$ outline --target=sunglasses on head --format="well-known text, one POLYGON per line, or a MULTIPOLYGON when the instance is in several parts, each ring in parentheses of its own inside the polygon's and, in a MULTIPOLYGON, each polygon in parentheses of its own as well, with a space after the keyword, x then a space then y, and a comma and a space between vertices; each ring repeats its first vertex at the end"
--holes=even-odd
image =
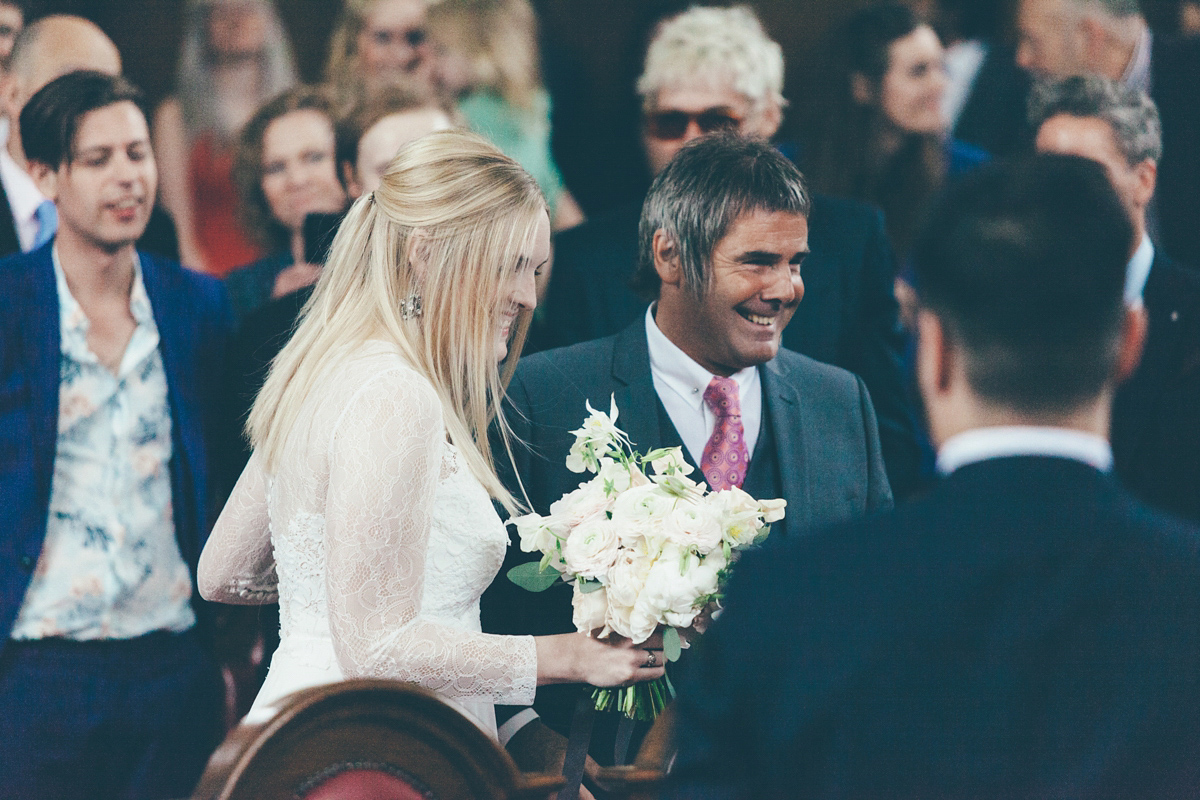
POLYGON ((736 131, 743 120, 726 109, 707 109, 696 113, 674 110, 667 110, 651 112, 646 115, 646 129, 648 134, 654 138, 662 140, 675 140, 683 138, 693 121, 702 134, 707 134, 720 131, 736 131))
POLYGON ((403 31, 381 29, 372 31, 371 34, 376 44, 386 47, 401 42, 414 49, 425 43, 427 39, 427 32, 421 28, 414 28, 403 31))

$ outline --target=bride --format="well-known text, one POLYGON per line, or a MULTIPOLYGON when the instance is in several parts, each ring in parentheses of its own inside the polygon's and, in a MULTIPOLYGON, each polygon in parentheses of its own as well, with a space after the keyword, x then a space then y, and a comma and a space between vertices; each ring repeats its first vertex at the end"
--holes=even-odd
POLYGON ((506 451, 510 434, 495 412, 535 306, 534 276, 549 260, 549 224, 544 200, 530 175, 484 140, 463 132, 445 132, 424 137, 403 149, 391 163, 378 190, 357 200, 335 238, 327 264, 292 338, 276 359, 250 415, 248 430, 254 450, 200 557, 198 584, 206 600, 240 604, 280 602, 281 642, 247 720, 266 719, 281 699, 298 689, 355 677, 380 677, 415 682, 436 692, 496 737, 493 704, 531 705, 538 684, 570 682, 612 686, 661 677, 662 654, 623 642, 605 644, 581 634, 533 637, 481 634, 478 600, 501 566, 509 539, 491 501, 513 510, 518 505, 493 471, 487 428, 495 418, 506 451))

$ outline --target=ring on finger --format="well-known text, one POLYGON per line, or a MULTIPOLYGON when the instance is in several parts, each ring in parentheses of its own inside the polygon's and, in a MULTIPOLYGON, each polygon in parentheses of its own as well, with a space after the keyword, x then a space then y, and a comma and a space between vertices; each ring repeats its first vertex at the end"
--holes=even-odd
POLYGON ((646 649, 648 655, 644 667, 649 668, 655 667, 657 664, 657 659, 655 654, 653 650, 646 649))

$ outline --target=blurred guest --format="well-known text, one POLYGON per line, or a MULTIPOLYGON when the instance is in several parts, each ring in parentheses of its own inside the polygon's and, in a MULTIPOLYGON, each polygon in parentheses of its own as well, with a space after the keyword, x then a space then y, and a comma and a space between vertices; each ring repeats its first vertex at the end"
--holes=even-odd
POLYGON ((233 171, 242 222, 269 254, 261 260, 230 273, 225 280, 236 317, 240 319, 269 300, 283 296, 315 282, 320 269, 305 259, 304 220, 312 212, 341 212, 346 204, 346 192, 338 176, 335 149, 335 126, 333 104, 321 90, 302 85, 273 98, 253 115, 240 134, 233 171))
POLYGON ((564 184, 550 151, 550 98, 541 84, 535 12, 528 0, 440 0, 429 11, 429 27, 436 54, 435 78, 439 90, 449 104, 457 109, 470 129, 485 136, 534 175, 548 201, 553 229, 562 231, 583 221, 582 213, 564 184))
MULTIPOLYGON (((52 15, 37 20, 24 28, 16 38, 0 94, 0 105, 11 124, 6 148, 0 150, 0 256, 29 251, 50 238, 56 230, 57 218, 54 205, 39 189, 28 173, 24 150, 16 122, 26 101, 41 88, 55 78, 75 70, 86 69, 117 75, 121 73, 121 57, 115 45, 94 23, 80 17, 65 15, 52 15)), ((172 220, 155 205, 138 245, 140 249, 178 259, 178 244, 172 220)))
POLYGON ((943 63, 944 51, 936 32, 909 8, 896 2, 869 7, 855 14, 837 34, 825 92, 808 114, 814 125, 801 159, 816 190, 865 200, 882 206, 891 240, 902 257, 910 250, 922 214, 948 177, 970 170, 987 158, 984 152, 948 137, 943 104, 947 81, 943 63))
POLYGON ((1200 407, 1200 274, 1173 261, 1146 233, 1146 213, 1155 188, 1157 165, 1162 149, 1159 121, 1153 101, 1140 91, 1100 77, 1076 77, 1040 86, 1033 96, 1030 114, 1039 151, 1078 155, 1102 163, 1131 216, 1136 238, 1127 269, 1125 300, 1131 306, 1144 305, 1149 319, 1149 332, 1141 363, 1130 379, 1121 386, 1114 401, 1112 435, 1116 474, 1129 489, 1150 503, 1200 523, 1200 423, 1195 410, 1200 407))
POLYGON ((943 480, 927 497, 887 513, 744 556, 733 573, 723 613, 697 646, 679 686, 674 796, 779 798, 948 797, 1190 797, 1200 783, 1200 627, 1200 530, 1140 505, 1113 480, 1107 436, 1111 401, 1118 382, 1136 368, 1146 317, 1122 302, 1133 225, 1101 166, 1081 158, 1043 154, 1023 164, 985 169, 954 188, 934 212, 915 253, 921 294, 919 371, 943 480))
POLYGON ((336 133, 338 164, 350 198, 354 199, 377 188, 387 167, 403 145, 426 134, 454 127, 454 123, 446 112, 432 100, 399 88, 389 88, 362 103, 338 123, 336 133))
POLYGON ((1030 83, 1029 76, 1015 65, 1015 49, 1003 41, 1005 5, 1001 3, 972 0, 937 0, 931 4, 930 18, 945 46, 945 66, 947 82, 943 105, 947 128, 955 139, 978 147, 996 156, 1008 155, 1026 147, 1029 138, 1025 113, 1030 83))
POLYGON ((271 0, 189 0, 182 48, 176 76, 175 95, 164 100, 155 116, 153 130, 155 149, 161 172, 163 202, 177 223, 183 262, 219 277, 262 256, 261 251, 249 241, 236 220, 236 197, 232 180, 233 148, 240 128, 263 103, 296 83, 295 69, 283 28, 271 0))
POLYGON ((11 55, 16 36, 20 33, 24 26, 26 17, 26 3, 22 0, 0 0, 0 68, 7 69, 8 60, 11 55))
POLYGON ((1200 81, 1200 41, 1155 35, 1149 28, 1136 0, 1019 0, 1017 23, 1019 31, 1018 64, 1044 80, 1092 73, 1148 93, 1158 108, 1162 127, 1163 155, 1159 164, 1157 190, 1148 221, 1152 237, 1173 256, 1190 265, 1200 265, 1200 161, 1200 103, 1196 103, 1196 88, 1200 81))
POLYGON ((221 735, 222 684, 214 662, 198 636, 194 571, 208 527, 209 460, 221 429, 217 390, 231 314, 220 283, 134 248, 149 219, 158 181, 141 94, 121 78, 96 72, 73 72, 48 83, 24 106, 19 123, 34 181, 59 210, 58 235, 32 252, 0 262, 0 385, 6 386, 5 424, 0 427, 0 524, 5 542, 0 597, 0 719, 0 796, 7 798, 164 798, 188 795, 221 735))
POLYGON ((346 0, 334 31, 325 70, 325 78, 343 114, 378 90, 391 86, 398 86, 423 96, 433 96, 433 63, 426 22, 426 0, 346 0))
MULTIPOLYGON (((892 491, 901 498, 914 491, 920 477, 915 415, 906 396, 902 364, 904 338, 897 322, 897 307, 893 294, 894 260, 878 209, 853 201, 815 193, 808 222, 811 253, 802 267, 806 294, 783 334, 783 347, 860 374, 867 386, 879 418, 880 437, 892 491)), ((638 87, 643 99, 643 144, 647 161, 657 174, 687 142, 714 131, 732 131, 753 139, 769 140, 782 122, 783 57, 781 47, 767 36, 751 8, 695 7, 662 23, 650 44, 638 87)), ((532 334, 541 348, 563 346, 615 334, 643 316, 648 303, 628 285, 639 258, 637 241, 641 202, 600 215, 556 238, 554 271, 548 288, 545 315, 532 334)))
POLYGON ((1183 35, 1193 37, 1200 36, 1200 3, 1193 0, 1185 0, 1179 4, 1179 18, 1178 23, 1180 31, 1183 35))

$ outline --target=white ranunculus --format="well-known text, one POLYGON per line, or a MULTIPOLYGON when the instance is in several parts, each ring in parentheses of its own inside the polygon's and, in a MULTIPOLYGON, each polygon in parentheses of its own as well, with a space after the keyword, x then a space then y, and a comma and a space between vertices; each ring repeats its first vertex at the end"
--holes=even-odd
POLYGON ((707 505, 681 501, 668 515, 662 526, 663 535, 666 540, 683 548, 693 548, 703 555, 720 546, 724 533, 724 527, 719 519, 707 505))
POLYGON ((602 588, 585 594, 577 585, 574 590, 572 602, 573 606, 573 623, 578 631, 591 635, 605 626, 608 612, 608 600, 606 590, 602 588))
POLYGON ((580 575, 589 579, 604 579, 615 562, 618 554, 619 544, 616 528, 611 521, 600 515, 582 523, 573 529, 568 536, 563 549, 563 554, 569 574, 580 575))
POLYGON ((715 570, 711 568, 701 571, 701 559, 689 550, 668 544, 654 564, 646 579, 645 587, 635 604, 631 617, 631 626, 636 634, 644 631, 650 622, 678 627, 688 627, 699 610, 697 600, 708 593, 709 586, 715 591, 715 570))
POLYGON ((588 520, 604 514, 611 507, 612 499, 605 494, 603 484, 600 480, 593 478, 550 505, 550 515, 560 521, 563 527, 568 531, 588 520))

